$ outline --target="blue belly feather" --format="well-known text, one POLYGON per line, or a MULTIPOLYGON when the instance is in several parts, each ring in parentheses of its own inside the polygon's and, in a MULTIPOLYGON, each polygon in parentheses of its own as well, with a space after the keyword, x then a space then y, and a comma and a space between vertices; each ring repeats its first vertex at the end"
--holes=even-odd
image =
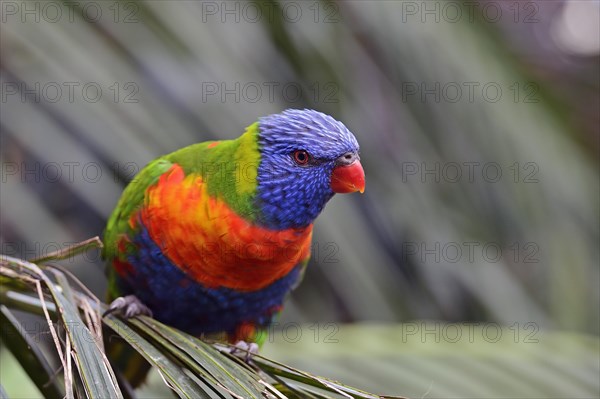
POLYGON ((286 295, 296 284, 301 274, 302 265, 298 265, 283 277, 258 291, 242 292, 227 288, 210 289, 192 279, 170 261, 162 252, 159 246, 153 241, 144 225, 140 222, 138 232, 132 240, 139 250, 128 257, 128 261, 136 272, 131 275, 116 278, 119 288, 123 295, 134 294, 153 311, 154 318, 164 323, 195 335, 225 332, 232 335, 238 326, 244 323, 249 323, 259 326, 267 326, 278 309, 283 303, 286 295))

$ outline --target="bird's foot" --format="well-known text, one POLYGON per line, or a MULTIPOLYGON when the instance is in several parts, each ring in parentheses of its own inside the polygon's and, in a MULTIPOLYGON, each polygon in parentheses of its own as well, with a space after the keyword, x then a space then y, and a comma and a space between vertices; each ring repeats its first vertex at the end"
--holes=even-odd
POLYGON ((103 316, 115 312, 120 312, 124 317, 128 319, 134 317, 138 315, 146 315, 152 317, 152 311, 144 304, 134 295, 126 295, 128 296, 119 297, 114 300, 110 305, 108 309, 104 312, 103 316))
POLYGON ((240 339, 230 351, 230 355, 231 354, 243 360, 247 363, 251 360, 254 355, 258 354, 259 347, 257 343, 251 342, 249 343, 240 339))

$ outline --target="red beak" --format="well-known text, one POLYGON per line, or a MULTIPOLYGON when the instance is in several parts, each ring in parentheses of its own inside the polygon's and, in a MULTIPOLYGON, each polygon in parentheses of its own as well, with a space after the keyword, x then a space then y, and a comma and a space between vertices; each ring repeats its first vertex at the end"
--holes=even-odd
POLYGON ((365 176, 363 168, 357 156, 356 158, 351 164, 340 164, 333 169, 331 176, 330 187, 336 193, 352 193, 358 191, 363 194, 365 188, 365 176))

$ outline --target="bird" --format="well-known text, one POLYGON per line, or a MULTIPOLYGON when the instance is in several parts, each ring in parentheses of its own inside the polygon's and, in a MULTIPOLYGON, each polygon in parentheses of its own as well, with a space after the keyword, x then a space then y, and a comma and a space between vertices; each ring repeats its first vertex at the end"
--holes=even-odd
POLYGON ((365 192, 365 174, 360 159, 359 145, 355 137, 343 123, 326 114, 311 109, 288 109, 279 113, 258 118, 236 139, 196 143, 155 159, 143 168, 126 187, 107 223, 104 233, 103 257, 107 265, 109 312, 119 312, 126 318, 146 314, 163 323, 198 337, 214 337, 255 354, 264 341, 269 325, 282 310, 286 298, 301 281, 309 260, 314 221, 335 194, 365 192))

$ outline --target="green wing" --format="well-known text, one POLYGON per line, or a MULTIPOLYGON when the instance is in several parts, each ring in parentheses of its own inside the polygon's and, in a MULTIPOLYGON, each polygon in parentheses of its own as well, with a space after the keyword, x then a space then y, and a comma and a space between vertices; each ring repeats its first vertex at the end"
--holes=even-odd
POLYGON ((127 186, 118 202, 116 207, 109 219, 104 233, 103 240, 104 246, 102 255, 107 264, 106 271, 108 278, 108 300, 110 301, 121 295, 118 288, 116 279, 117 277, 116 272, 112 266, 113 261, 118 258, 124 261, 126 257, 126 253, 119 252, 118 245, 119 238, 125 235, 130 236, 133 232, 129 224, 130 216, 143 205, 147 188, 156 183, 161 175, 170 169, 173 163, 163 158, 158 158, 147 165, 127 186))
POLYGON ((119 237, 123 234, 130 232, 129 221, 130 216, 143 205, 147 188, 156 183, 161 175, 168 171, 172 167, 173 163, 163 158, 158 158, 150 163, 128 184, 119 200, 115 209, 109 219, 104 234, 104 245, 103 256, 105 260, 110 260, 117 256, 117 244, 119 237))
POLYGON ((260 158, 257 141, 258 124, 252 124, 239 139, 198 143, 181 149, 152 161, 133 179, 125 189, 115 209, 109 219, 104 234, 104 247, 102 256, 107 263, 107 272, 109 280, 109 300, 119 295, 116 282, 116 274, 112 266, 115 260, 126 261, 127 254, 136 249, 132 246, 124 248, 118 248, 120 238, 124 235, 133 237, 135 233, 129 223, 131 216, 144 205, 147 189, 158 182, 159 177, 176 164, 182 168, 186 175, 193 173, 201 175, 207 185, 210 196, 222 198, 239 215, 252 221, 256 214, 252 201, 256 188, 255 174, 260 158))

